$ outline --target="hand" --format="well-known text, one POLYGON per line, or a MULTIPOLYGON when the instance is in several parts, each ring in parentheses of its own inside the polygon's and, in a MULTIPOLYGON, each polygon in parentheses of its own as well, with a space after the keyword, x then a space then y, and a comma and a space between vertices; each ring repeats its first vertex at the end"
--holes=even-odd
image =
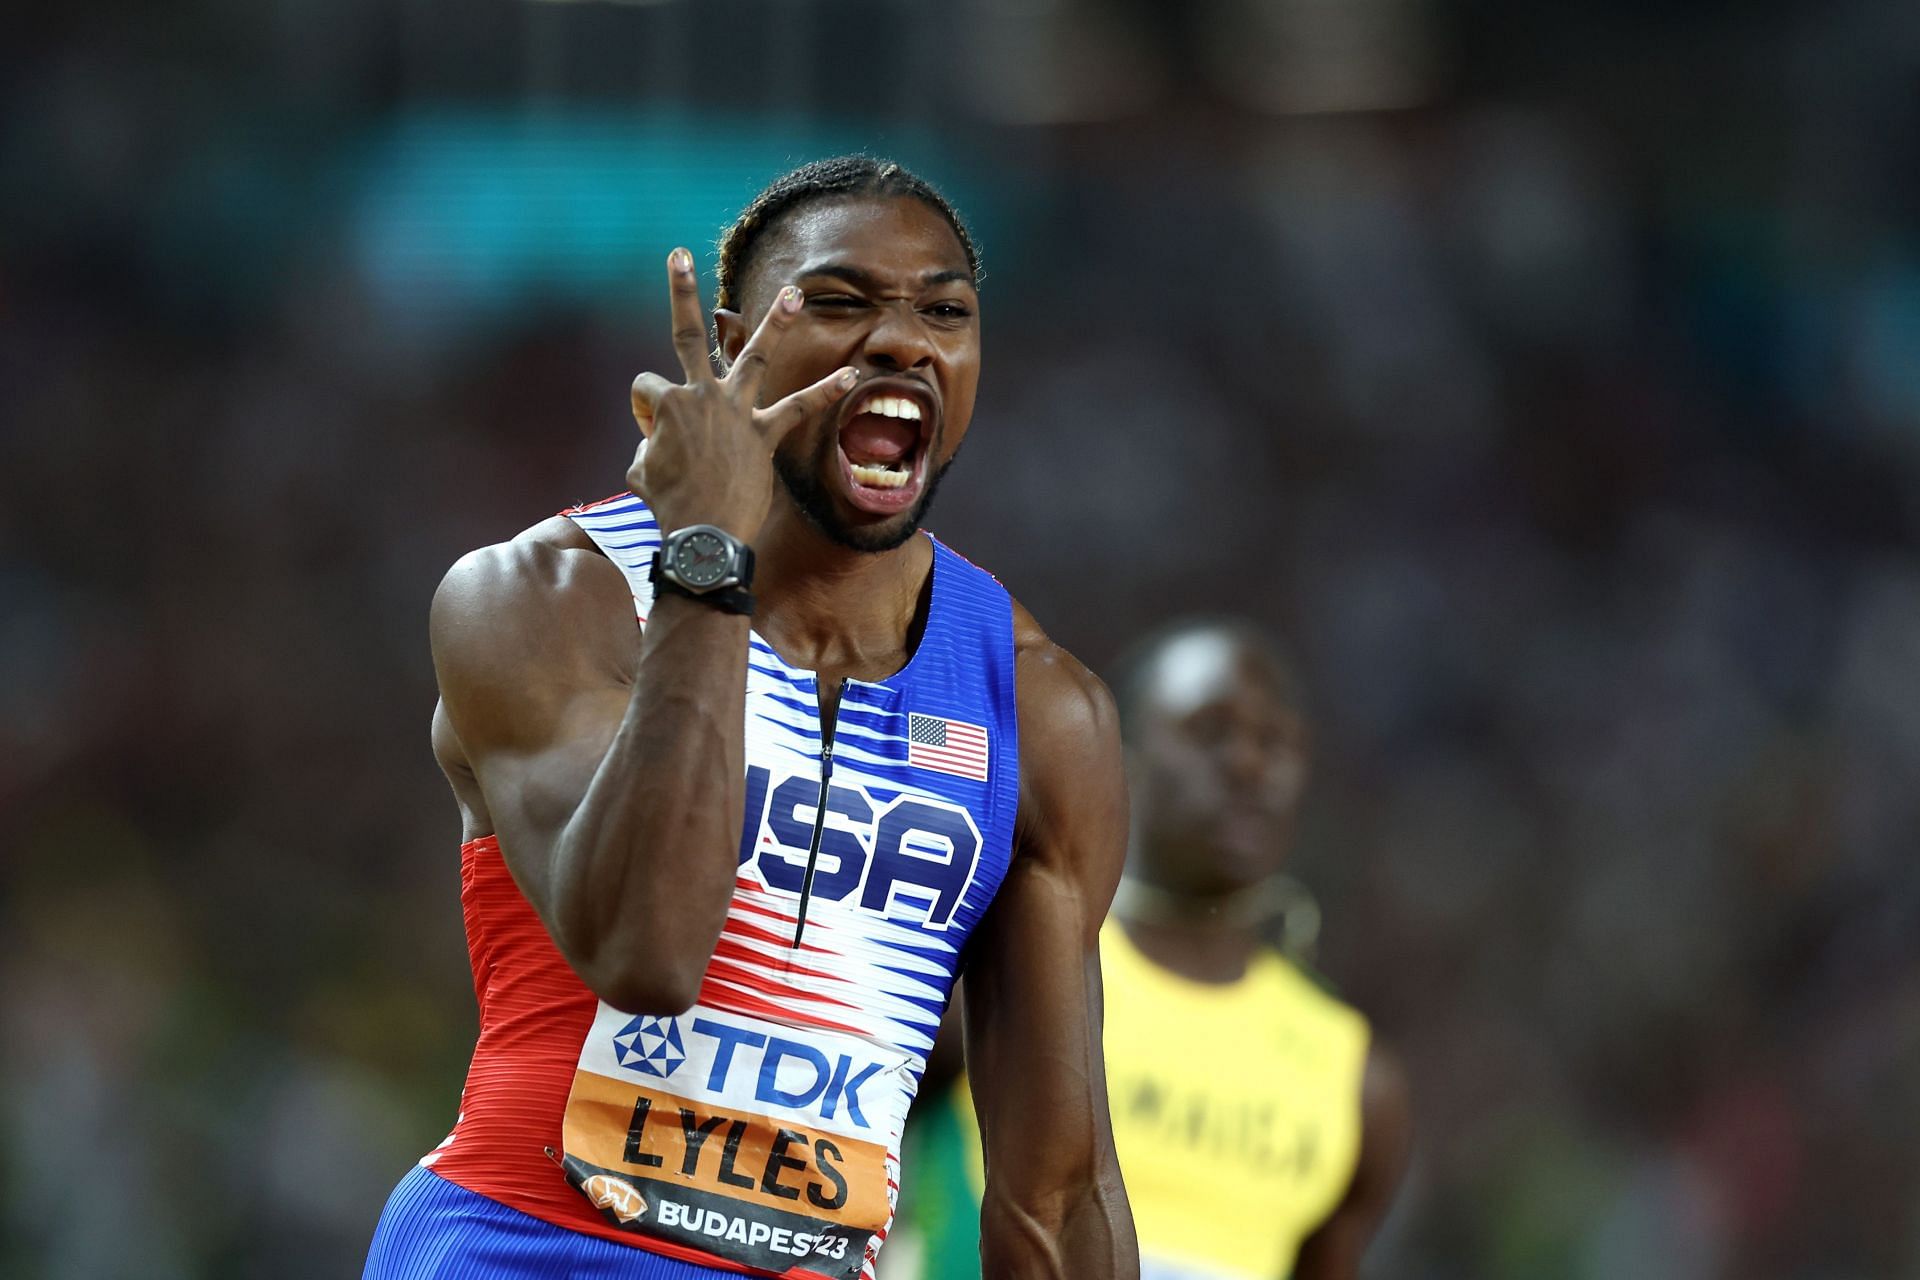
POLYGON ((687 381, 677 385, 652 372, 639 374, 632 386, 632 409, 643 436, 628 473, 629 488, 648 502, 665 532, 697 523, 712 524, 746 541, 755 537, 770 508, 774 478, 771 456, 785 434, 810 416, 831 406, 858 382, 857 371, 846 367, 766 408, 754 407, 769 359, 803 303, 798 288, 784 287, 726 376, 716 378, 707 352, 705 327, 691 253, 681 247, 668 257, 673 343, 687 381))

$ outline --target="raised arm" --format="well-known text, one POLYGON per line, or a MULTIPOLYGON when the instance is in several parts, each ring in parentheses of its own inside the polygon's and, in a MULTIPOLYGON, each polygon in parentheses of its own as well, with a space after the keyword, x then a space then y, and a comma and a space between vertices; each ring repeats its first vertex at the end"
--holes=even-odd
POLYGON ((1024 614, 1018 671, 1022 785, 1013 864, 975 938, 964 980, 966 1058, 984 1149, 987 1182, 982 1207, 982 1274, 1007 1279, 1138 1276, 1137 1247, 1111 1135, 1102 1049, 1098 933, 1124 862, 1127 805, 1116 714, 1108 691, 1082 666, 1039 634, 1024 614))
MULTIPOLYGON (((514 877, 574 971, 606 1002, 629 1012, 675 1013, 691 1005, 723 924, 733 884, 744 801, 744 703, 749 620, 690 599, 662 594, 639 635, 622 575, 563 522, 548 522, 511 543, 470 554, 450 571, 434 600, 430 632, 445 717, 514 877)), ((688 378, 684 386, 644 373, 634 384, 634 412, 645 436, 628 477, 666 531, 703 522, 751 540, 767 514, 773 480, 770 457, 783 432, 843 394, 850 382, 844 370, 761 411, 754 408, 766 357, 800 307, 798 291, 784 290, 725 379, 712 373, 690 254, 676 249, 669 266, 675 345, 688 378)))
POLYGON ((568 550, 536 536, 469 554, 453 567, 434 599, 431 630, 444 710, 479 788, 508 867, 571 967, 602 1000, 633 1012, 676 1012, 691 1001, 722 924, 731 887, 743 804, 742 729, 747 621, 686 600, 662 600, 642 635, 635 632, 630 594, 618 570, 592 549, 568 550))
POLYGON ((1363 1077, 1361 1149, 1348 1190, 1334 1213, 1303 1243, 1293 1275, 1294 1280, 1357 1280, 1364 1251, 1387 1211, 1407 1165, 1411 1147, 1411 1117, 1410 1092, 1403 1069, 1392 1055, 1376 1045, 1370 1050, 1363 1077))

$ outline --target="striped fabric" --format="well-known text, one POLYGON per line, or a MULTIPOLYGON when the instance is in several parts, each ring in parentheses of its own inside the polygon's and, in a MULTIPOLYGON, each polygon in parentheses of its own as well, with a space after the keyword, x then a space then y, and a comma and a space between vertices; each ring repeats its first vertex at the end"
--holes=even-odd
MULTIPOLYGON (((788 666, 757 633, 750 640, 746 717, 747 803, 733 906, 694 1008, 676 1019, 632 1019, 599 1003, 570 970, 512 880, 491 836, 463 848, 463 906, 482 1025, 454 1133, 421 1163, 446 1180, 567 1231, 712 1266, 711 1274, 869 1276, 897 1194, 900 1131, 957 974, 960 951, 1007 871, 1019 785, 1010 598, 996 580, 935 541, 930 617, 914 656, 893 678, 845 684, 836 716, 826 814, 820 814, 823 743, 815 674, 788 666), (605 1185, 588 1170, 636 1179, 602 1205, 620 1204, 639 1185, 640 1222, 597 1208, 561 1174, 562 1116, 572 1136, 589 1102, 624 1125, 638 1092, 656 1091, 656 1120, 682 1102, 762 1119, 767 1131, 809 1134, 841 1163, 836 1170, 773 1168, 823 1205, 833 1189, 809 1176, 844 1176, 841 1200, 880 1205, 877 1215, 843 1222, 849 1252, 830 1262, 825 1236, 779 1234, 823 1251, 789 1265, 719 1241, 712 1206, 735 1211, 757 1193, 722 1173, 706 1198, 708 1239, 674 1227, 700 1213, 665 1203, 661 1187, 618 1165, 622 1144, 566 1153, 577 1184, 605 1185), (932 769, 910 760, 910 716, 981 726, 988 740, 979 777, 932 769), (632 1050, 638 1036, 657 1047, 672 1035, 673 1054, 643 1058, 632 1050), (804 1061, 832 1064, 811 1086, 804 1061), (811 885, 804 877, 812 841, 819 843, 811 885), (842 1155, 855 1149, 875 1152, 870 1165, 842 1155)), ((567 512, 628 579, 641 625, 653 604, 647 571, 661 534, 640 499, 627 495, 567 512)), ((668 1165, 699 1166, 704 1148, 678 1149, 668 1165)))

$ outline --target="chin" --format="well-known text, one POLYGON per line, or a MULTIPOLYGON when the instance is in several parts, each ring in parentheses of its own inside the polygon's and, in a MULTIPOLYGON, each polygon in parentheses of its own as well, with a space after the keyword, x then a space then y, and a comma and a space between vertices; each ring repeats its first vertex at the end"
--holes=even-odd
POLYGON ((1246 890, 1264 883, 1280 871, 1283 860, 1275 856, 1281 845, 1263 840, 1252 846, 1229 839, 1207 840, 1184 841, 1177 856, 1181 865, 1179 877, 1169 883, 1179 883, 1187 892, 1202 896, 1222 896, 1246 890))
POLYGON ((807 511, 813 522, 837 544, 851 550, 868 553, 878 553, 890 551, 906 543, 920 529, 921 521, 919 511, 903 514, 878 523, 857 524, 841 519, 830 513, 824 518, 815 517, 813 511, 807 511))
POLYGON ((826 448, 807 458, 775 453, 776 474, 799 509, 813 525, 838 546, 862 553, 882 553, 902 546, 919 531, 935 495, 954 458, 934 467, 914 488, 912 505, 887 516, 863 510, 841 491, 851 483, 842 451, 830 440, 826 448))
POLYGON ((1275 856, 1275 846, 1267 845, 1256 851, 1246 850, 1222 850, 1216 861, 1216 872, 1220 880, 1231 890, 1241 890, 1251 888, 1269 880, 1280 872, 1282 864, 1275 856))

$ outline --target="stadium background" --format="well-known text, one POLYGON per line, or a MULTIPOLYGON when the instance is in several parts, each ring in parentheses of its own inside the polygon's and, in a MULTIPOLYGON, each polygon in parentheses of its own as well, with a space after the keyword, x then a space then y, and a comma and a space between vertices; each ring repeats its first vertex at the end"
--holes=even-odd
POLYGON ((0 1166, 0 1273, 24 1278, 354 1275, 385 1190, 450 1124, 474 1019, 457 908, 455 813, 429 756, 425 602, 455 555, 620 484, 632 437, 623 388, 640 368, 667 368, 659 259, 677 241, 702 248, 759 183, 794 160, 853 147, 890 153, 942 180, 976 220, 986 253, 986 379, 974 436, 932 522, 1098 668, 1145 626, 1183 609, 1242 610, 1289 635, 1309 672, 1322 754, 1297 867, 1325 904, 1324 966, 1409 1061, 1420 1118, 1416 1163, 1370 1272, 1403 1280, 1594 1277, 1846 1280, 1920 1275, 1920 8, 1894 0, 1798 6, 1641 0, 973 0, 616 5, 492 0, 124 0, 21 12, 0 54, 0 1166))

